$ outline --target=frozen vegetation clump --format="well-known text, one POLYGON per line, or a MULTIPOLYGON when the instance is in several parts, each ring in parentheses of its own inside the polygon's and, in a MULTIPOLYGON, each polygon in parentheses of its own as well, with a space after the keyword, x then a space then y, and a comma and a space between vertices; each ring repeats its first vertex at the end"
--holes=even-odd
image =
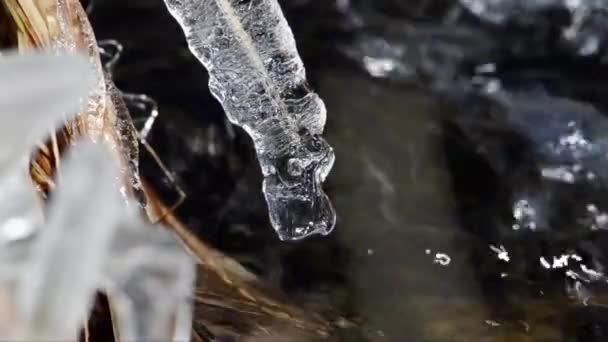
POLYGON ((307 85, 304 66, 297 51, 292 33, 276 0, 165 0, 170 11, 183 28, 191 51, 207 69, 210 75, 209 86, 211 91, 222 105, 229 119, 244 129, 253 139, 264 178, 263 189, 268 206, 271 223, 282 240, 298 240, 314 234, 329 234, 333 229, 335 222, 335 214, 329 199, 322 189, 322 184, 334 164, 334 151, 321 136, 326 120, 326 109, 324 103, 307 85))
POLYGON ((76 340, 93 304, 95 293, 100 290, 108 293, 117 316, 119 337, 124 341, 147 340, 154 341, 189 340, 191 324, 191 308, 190 299, 194 278, 194 263, 182 246, 168 231, 145 222, 120 194, 121 172, 109 147, 104 143, 95 143, 85 138, 74 142, 63 161, 49 204, 44 210, 28 174, 29 157, 35 145, 77 113, 94 83, 93 70, 84 56, 40 52, 17 55, 5 52, 0 59, 0 112, 3 116, 0 139, 0 197, 0 339, 24 341, 76 340))

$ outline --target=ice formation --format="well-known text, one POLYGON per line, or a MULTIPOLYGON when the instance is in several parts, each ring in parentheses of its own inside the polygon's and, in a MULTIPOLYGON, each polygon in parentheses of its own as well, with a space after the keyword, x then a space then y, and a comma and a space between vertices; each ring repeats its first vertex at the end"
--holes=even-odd
POLYGON ((49 2, 55 5, 31 7, 32 17, 36 17, 35 10, 40 10, 38 14, 44 21, 49 30, 45 35, 45 39, 36 42, 34 46, 47 47, 59 53, 67 51, 82 51, 88 55, 89 66, 94 72, 95 86, 91 89, 85 106, 75 120, 66 124, 73 137, 85 136, 96 141, 104 141, 110 145, 116 159, 120 160, 121 177, 126 181, 122 189, 124 200, 131 200, 134 196, 141 205, 143 196, 138 164, 139 146, 134 128, 129 113, 119 92, 104 72, 100 59, 100 55, 114 54, 118 57, 112 50, 112 40, 98 50, 97 42, 85 12, 79 0, 56 0, 49 2))
POLYGON ((194 270, 191 258, 186 254, 182 245, 167 231, 143 222, 136 213, 121 215, 120 230, 113 243, 108 260, 104 267, 103 278, 104 285, 115 307, 115 312, 118 322, 120 339, 124 341, 189 341, 191 324, 191 296, 194 279, 194 270))
POLYGON ((313 234, 329 234, 335 225, 335 213, 327 196, 322 189, 322 184, 334 163, 334 151, 321 136, 326 120, 326 108, 320 97, 308 88, 303 64, 298 54, 292 33, 276 0, 165 0, 169 10, 183 28, 191 51, 207 69, 210 75, 209 88, 222 105, 229 119, 241 127, 252 137, 264 178, 263 189, 268 206, 271 223, 282 240, 297 240, 313 234))
POLYGON ((74 142, 63 163, 57 184, 44 215, 27 171, 30 153, 34 145, 65 121, 75 116, 94 83, 93 70, 84 56, 58 55, 42 53, 16 55, 4 53, 0 59, 0 112, 4 117, 0 132, 0 198, 0 316, 0 339, 24 341, 75 340, 88 315, 96 290, 103 290, 109 293, 121 340, 189 341, 191 325, 191 298, 194 275, 194 262, 170 232, 144 222, 134 206, 128 206, 120 196, 121 172, 111 150, 105 142, 94 143, 84 138, 74 142))
POLYGON ((2 140, 0 147, 0 221, 0 243, 3 247, 31 235, 42 219, 42 213, 38 205, 27 170, 31 149, 42 137, 46 135, 64 119, 68 118, 68 113, 75 113, 79 108, 79 99, 85 95, 92 78, 87 62, 80 56, 54 56, 50 54, 23 54, 18 56, 11 52, 4 52, 0 60, 0 113, 5 116, 0 127, 0 136, 2 140), (41 82, 40 79, 53 80, 53 82, 41 82), (36 93, 36 101, 31 100, 36 93))
POLYGON ((101 145, 90 143, 80 143, 71 149, 62 169, 62 174, 49 207, 48 216, 44 225, 31 245, 23 267, 24 271, 20 272, 16 288, 16 303, 23 325, 17 339, 38 340, 59 340, 72 338, 79 329, 89 310, 99 283, 99 270, 107 258, 111 240, 117 227, 117 213, 121 211, 122 203, 117 190, 113 185, 119 174, 112 161, 112 157, 108 150, 101 149, 101 145))
MULTIPOLYGON (((3 302, 3 315, 0 324, 2 338, 30 338, 34 337, 65 338, 62 333, 82 322, 82 315, 76 323, 72 316, 84 307, 75 308, 67 303, 64 312, 68 317, 62 324, 54 324, 52 316, 57 313, 55 303, 40 303, 44 298, 45 291, 41 291, 40 287, 45 280, 46 272, 36 273, 36 269, 43 268, 48 245, 56 242, 56 234, 50 241, 47 234, 55 229, 68 229, 72 227, 57 227, 56 223, 63 218, 59 215, 54 215, 48 229, 41 233, 40 229, 43 219, 43 214, 28 173, 29 156, 34 145, 71 115, 75 114, 80 107, 79 100, 85 97, 93 79, 86 59, 82 56, 56 56, 46 53, 16 55, 11 52, 3 53, 0 62, 0 72, 3 76, 0 82, 0 113, 4 115, 1 127, 0 162, 0 225, 0 275, 1 279, 0 288, 4 297, 14 297, 14 308, 3 302), (37 240, 37 250, 32 245, 33 237, 44 236, 37 240), (33 252, 39 253, 39 258, 27 258, 33 252)), ((63 290, 60 274, 50 274, 57 277, 47 284, 59 293, 63 290)), ((70 298, 75 302, 82 301, 84 297, 76 294, 70 298)))

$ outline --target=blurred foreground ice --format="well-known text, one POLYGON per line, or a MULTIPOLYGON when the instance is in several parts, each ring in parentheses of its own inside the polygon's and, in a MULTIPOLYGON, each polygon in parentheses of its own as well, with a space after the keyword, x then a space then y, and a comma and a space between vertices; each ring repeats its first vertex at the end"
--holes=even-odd
POLYGON ((121 340, 188 341, 190 336, 191 312, 190 298, 194 277, 194 265, 189 255, 168 230, 145 223, 133 206, 129 207, 120 195, 120 171, 110 149, 102 143, 94 143, 85 138, 75 142, 67 153, 48 207, 43 208, 28 174, 28 162, 35 145, 65 121, 76 115, 94 82, 93 71, 85 57, 74 55, 54 55, 43 52, 17 55, 12 53, 2 53, 0 61, 0 112, 3 117, 0 148, 0 198, 0 339, 37 341, 76 340, 91 308, 97 290, 107 292, 117 319, 118 332, 121 340))

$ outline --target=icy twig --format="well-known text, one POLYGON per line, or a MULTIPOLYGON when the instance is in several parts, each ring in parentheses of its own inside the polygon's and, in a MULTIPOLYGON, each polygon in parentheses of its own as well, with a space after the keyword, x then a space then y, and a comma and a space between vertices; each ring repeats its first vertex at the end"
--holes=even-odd
POLYGON ((170 12, 182 26, 192 52, 208 70, 210 76, 209 85, 211 91, 223 106, 229 119, 244 129, 253 139, 264 178, 263 189, 268 205, 271 223, 282 240, 296 240, 315 234, 329 234, 335 225, 335 214, 328 198, 322 189, 322 184, 334 163, 334 154, 332 149, 321 136, 326 120, 326 110, 323 101, 307 87, 304 66, 298 54, 292 33, 276 0, 255 0, 247 1, 225 0, 165 0, 170 12))

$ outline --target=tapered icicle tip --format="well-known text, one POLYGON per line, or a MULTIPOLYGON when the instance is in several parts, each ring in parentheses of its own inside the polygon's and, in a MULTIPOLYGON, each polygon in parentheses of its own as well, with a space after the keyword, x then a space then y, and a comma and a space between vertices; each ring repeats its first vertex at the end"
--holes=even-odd
POLYGON ((329 173, 335 161, 334 151, 322 137, 305 133, 301 136, 302 144, 294 151, 287 156, 270 162, 261 157, 260 160, 263 165, 274 165, 263 170, 264 176, 263 190, 268 205, 271 224, 282 241, 296 241, 315 234, 328 235, 333 231, 336 221, 336 214, 329 198, 322 189, 323 182, 329 173))
POLYGON ((300 198, 296 197, 284 200, 276 199, 271 196, 266 195, 267 202, 270 209, 270 216, 271 222, 277 233, 280 240, 285 241, 295 241, 303 239, 315 234, 328 235, 333 231, 336 221, 336 214, 327 195, 321 192, 321 193, 311 198, 300 198))

